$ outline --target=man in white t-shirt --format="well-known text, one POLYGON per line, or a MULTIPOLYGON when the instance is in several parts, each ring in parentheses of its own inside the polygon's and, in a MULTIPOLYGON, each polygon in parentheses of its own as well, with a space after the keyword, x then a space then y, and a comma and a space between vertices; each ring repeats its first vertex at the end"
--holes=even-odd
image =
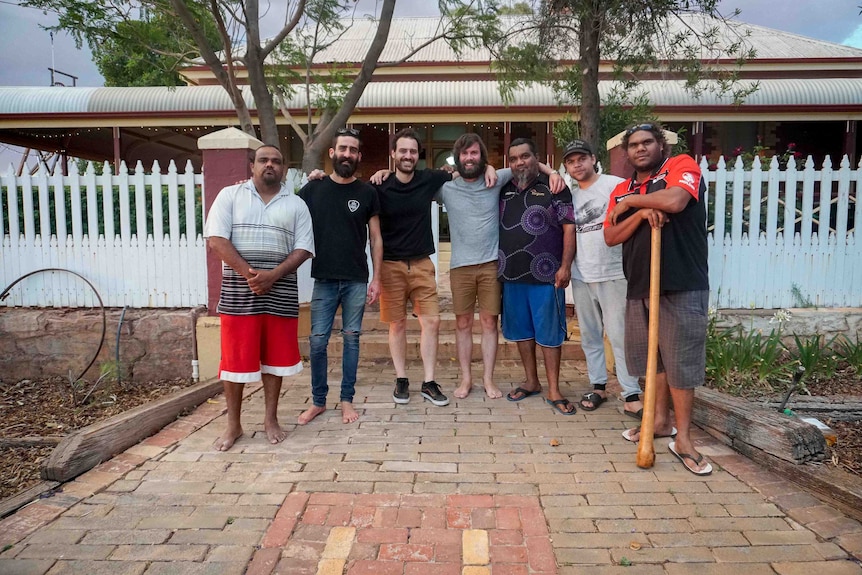
POLYGON ((577 238, 577 251, 572 267, 572 293, 576 308, 582 348, 586 357, 588 372, 593 391, 584 394, 579 403, 582 410, 594 411, 606 400, 607 374, 603 336, 606 331, 613 350, 617 376, 625 403, 624 414, 640 419, 643 411, 637 377, 631 376, 626 369, 624 347, 626 295, 627 283, 623 272, 621 246, 608 247, 604 238, 603 225, 611 192, 622 178, 597 173, 597 160, 591 146, 583 140, 574 140, 564 150, 564 162, 566 171, 578 185, 572 187, 577 238))

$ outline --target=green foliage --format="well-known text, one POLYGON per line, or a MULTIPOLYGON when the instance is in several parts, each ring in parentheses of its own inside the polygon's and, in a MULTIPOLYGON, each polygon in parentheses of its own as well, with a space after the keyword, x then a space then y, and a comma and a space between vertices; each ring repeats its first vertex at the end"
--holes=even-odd
MULTIPOLYGON (((747 35, 718 13, 718 0, 695 0, 683 2, 648 0, 637 2, 578 0, 556 0, 545 3, 531 15, 524 15, 515 20, 495 20, 498 32, 488 35, 495 41, 489 46, 498 57, 495 66, 503 98, 510 101, 516 89, 527 87, 533 83, 545 83, 551 86, 561 104, 579 107, 581 135, 603 142, 620 131, 602 123, 625 124, 619 120, 629 118, 621 112, 627 107, 640 105, 628 97, 645 74, 659 72, 683 79, 688 90, 696 96, 708 91, 740 103, 758 87, 756 83, 742 82, 739 75, 742 64, 756 54, 747 44, 747 35), (614 62, 614 78, 619 84, 621 94, 606 96, 604 106, 622 105, 609 115, 615 119, 601 120, 598 110, 599 61, 614 62), (694 20, 680 20, 686 13, 695 15, 694 20)), ((501 10, 494 1, 483 3, 486 13, 501 14, 501 10)))
POLYGON ((801 289, 797 283, 793 283, 791 287, 791 294, 793 298, 794 303, 793 307, 808 308, 812 308, 816 307, 811 301, 809 297, 802 293, 801 289))
POLYGON ((835 351, 839 360, 847 363, 849 367, 853 369, 857 375, 862 375, 862 342, 857 331, 855 342, 851 340, 845 335, 839 336, 835 341, 835 351))
POLYGON ((741 326, 719 329, 717 316, 712 316, 708 327, 706 353, 706 377, 713 381, 716 388, 734 394, 740 394, 771 390, 773 384, 787 377, 791 366, 783 360, 784 347, 781 342, 780 331, 773 330, 767 335, 757 330, 744 331, 741 326))
POLYGON ((534 12, 532 6, 527 2, 520 1, 522 2, 516 2, 510 5, 504 5, 500 6, 499 11, 500 15, 532 15, 534 12))
POLYGON ((814 379, 827 379, 833 376, 837 369, 837 358, 830 348, 835 338, 826 341, 821 333, 804 338, 794 334, 794 347, 785 346, 793 362, 805 369, 805 378, 809 380, 814 379))
MULTIPOLYGON (((25 0, 21 5, 55 13, 59 23, 46 29, 66 31, 71 34, 79 48, 85 42, 91 48, 94 62, 105 79, 105 86, 175 86, 181 82, 177 70, 179 65, 199 56, 200 51, 167 0, 147 0, 141 3, 101 0, 89 2, 74 0, 25 0)), ((215 23, 206 3, 190 1, 185 5, 196 19, 210 48, 217 51, 221 46, 215 23)))

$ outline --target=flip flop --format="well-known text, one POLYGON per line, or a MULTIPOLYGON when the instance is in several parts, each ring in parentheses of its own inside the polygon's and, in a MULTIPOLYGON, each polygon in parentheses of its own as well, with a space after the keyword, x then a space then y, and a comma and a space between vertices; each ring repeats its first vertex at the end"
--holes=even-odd
POLYGON ((540 394, 542 390, 541 386, 535 390, 527 390, 521 387, 517 387, 506 395, 506 400, 514 402, 518 402, 529 397, 540 394), (518 394, 520 393, 522 397, 513 397, 512 394, 518 394))
POLYGON ((607 400, 607 397, 603 397, 598 394, 594 392, 584 393, 579 402, 580 407, 585 411, 595 411, 603 403, 607 400), (588 402, 592 404, 592 406, 588 406, 584 405, 584 402, 588 402))
POLYGON ((574 405, 567 399, 563 398, 564 399, 554 400, 546 399, 546 402, 554 408, 558 412, 563 415, 573 415, 576 413, 576 409, 574 405), (571 404, 573 410, 569 411, 564 410, 571 404))
POLYGON ((675 451, 675 442, 673 441, 668 444, 669 451, 680 460, 689 472, 699 476, 706 476, 711 474, 713 470, 711 464, 707 462, 705 468, 699 471, 691 467, 685 460, 691 460, 696 465, 700 465, 704 458, 702 454, 699 454, 697 458, 689 454, 675 451))
MULTIPOLYGON (((630 442, 638 443, 639 439, 635 439, 634 436, 639 435, 640 431, 640 426, 635 428, 627 429, 622 433, 623 438, 630 442)), ((662 438, 675 437, 678 430, 673 426, 670 434, 654 434, 653 438, 662 438)))
POLYGON ((635 412, 631 411, 629 411, 624 409, 623 412, 626 416, 639 420, 642 420, 643 412, 643 408, 642 408, 635 412))

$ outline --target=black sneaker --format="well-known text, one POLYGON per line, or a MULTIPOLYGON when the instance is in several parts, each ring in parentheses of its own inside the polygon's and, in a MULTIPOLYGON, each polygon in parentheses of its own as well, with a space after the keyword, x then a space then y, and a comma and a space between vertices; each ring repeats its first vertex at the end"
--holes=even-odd
POLYGON ((409 383, 408 378, 397 378, 394 392, 393 393, 393 401, 398 404, 408 404, 410 399, 409 394, 409 383))
POLYGON ((434 380, 422 383, 421 389, 421 395, 427 400, 438 406, 445 406, 449 404, 449 400, 447 396, 442 393, 438 384, 434 380))

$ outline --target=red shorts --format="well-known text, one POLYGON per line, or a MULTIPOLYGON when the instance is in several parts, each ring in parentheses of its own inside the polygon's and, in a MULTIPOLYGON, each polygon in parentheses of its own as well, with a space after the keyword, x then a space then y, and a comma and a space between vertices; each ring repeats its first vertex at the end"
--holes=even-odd
POLYGON ((281 376, 295 375, 302 371, 302 366, 297 337, 298 319, 269 315, 236 316, 221 314, 221 357, 219 371, 219 376, 221 380, 237 383, 245 383, 261 381, 263 373, 281 376))

